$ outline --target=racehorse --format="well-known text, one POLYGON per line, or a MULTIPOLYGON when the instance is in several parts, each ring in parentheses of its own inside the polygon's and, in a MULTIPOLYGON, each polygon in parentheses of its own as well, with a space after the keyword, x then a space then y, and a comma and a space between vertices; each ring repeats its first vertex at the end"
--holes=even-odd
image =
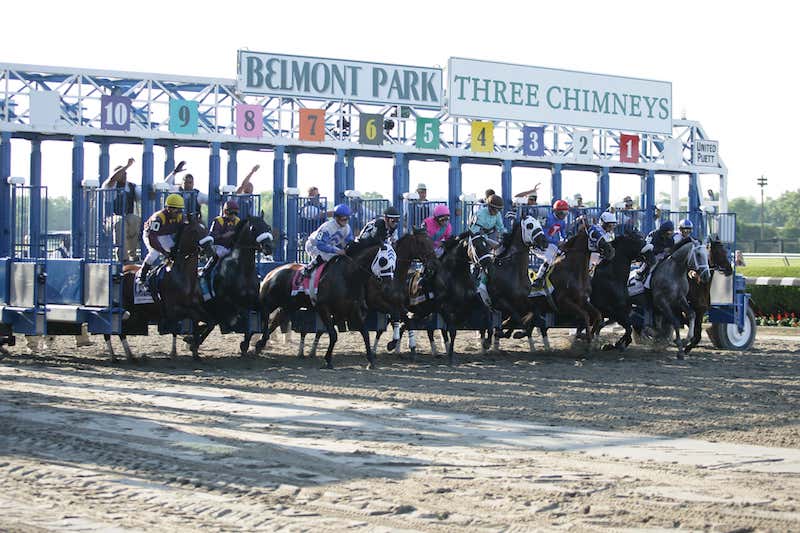
MULTIPOLYGON (((271 226, 265 222, 263 216, 251 216, 242 218, 235 228, 230 254, 220 260, 219 264, 203 275, 210 277, 213 296, 202 304, 211 321, 199 332, 199 342, 202 343, 217 323, 222 333, 227 333, 234 329, 240 320, 247 324, 249 312, 258 309, 259 279, 256 270, 256 252, 260 251, 266 255, 272 255, 273 239, 271 226)), ((249 344, 242 341, 240 345, 240 355, 246 355, 249 344)))
MULTIPOLYGON (((133 361, 134 357, 127 342, 126 335, 148 335, 148 323, 157 318, 160 331, 176 329, 179 322, 185 319, 192 320, 192 337, 191 350, 194 359, 199 359, 198 350, 199 322, 208 323, 209 319, 202 305, 202 296, 198 280, 198 263, 201 246, 209 253, 213 241, 197 215, 190 214, 178 230, 175 237, 175 243, 165 263, 155 268, 145 281, 155 303, 141 304, 134 303, 134 279, 138 270, 137 266, 128 266, 123 269, 123 306, 130 315, 124 322, 120 336, 128 360, 133 361)), ((113 361, 117 360, 111 344, 110 335, 105 334, 104 338, 113 361)), ((170 357, 177 356, 177 334, 173 333, 172 347, 170 357)))
MULTIPOLYGON (((533 319, 529 299, 531 284, 529 272, 529 251, 531 246, 545 250, 547 243, 541 225, 537 219, 530 215, 515 221, 511 231, 504 236, 500 252, 495 258, 489 270, 487 284, 487 288, 492 308, 502 312, 505 318, 503 327, 510 327, 512 324, 527 330, 532 329, 533 319)), ((495 333, 499 337, 510 337, 510 329, 504 336, 500 327, 495 333)))
MULTIPOLYGON (((530 298, 534 311, 540 315, 552 311, 581 319, 586 332, 585 339, 591 347, 592 336, 603 317, 590 301, 591 287, 591 280, 589 272, 589 264, 591 253, 588 246, 588 227, 583 227, 560 245, 560 253, 553 262, 548 278, 553 290, 551 295, 535 295, 530 298)), ((600 239, 599 244, 601 257, 607 260, 613 259, 614 249, 606 239, 600 239)), ((539 327, 545 346, 549 346, 546 327, 539 327)), ((526 334, 530 336, 531 323, 526 334)), ((549 290, 545 282, 545 292, 549 290)))
POLYGON ((710 283, 711 275, 708 260, 708 251, 705 245, 688 237, 674 246, 674 251, 657 265, 652 274, 650 284, 652 301, 655 317, 664 326, 657 328, 659 332, 664 331, 668 325, 673 327, 675 334, 675 343, 678 348, 678 358, 683 360, 685 348, 680 336, 680 330, 685 315, 687 323, 691 323, 695 318, 695 314, 687 299, 689 288, 688 271, 694 270, 702 283, 710 283))
POLYGON ((710 295, 711 283, 714 273, 718 271, 726 277, 733 275, 733 269, 729 257, 729 252, 721 241, 718 235, 714 235, 709 238, 708 246, 709 250, 709 267, 711 271, 711 276, 707 282, 702 282, 698 276, 689 272, 689 285, 688 302, 694 313, 694 321, 688 325, 693 335, 683 351, 688 354, 692 348, 698 344, 701 338, 702 328, 702 318, 710 307, 710 295))
MULTIPOLYGON (((486 310, 488 322, 488 310, 476 292, 474 280, 471 273, 470 260, 468 249, 468 234, 464 233, 456 238, 449 239, 442 244, 444 252, 438 261, 432 261, 427 265, 422 282, 423 292, 434 295, 410 307, 413 320, 422 320, 436 313, 441 314, 447 326, 445 341, 448 355, 448 364, 455 365, 454 344, 458 326, 463 324, 477 306, 486 310)), ((400 337, 391 341, 387 347, 391 352, 409 326, 405 322, 400 331, 400 337)))
POLYGON ((614 345, 608 344, 602 347, 605 350, 616 348, 622 351, 632 342, 632 327, 630 318, 632 302, 628 292, 628 283, 632 262, 642 256, 650 265, 653 260, 653 255, 646 245, 643 235, 637 231, 628 231, 616 237, 612 243, 614 250, 613 259, 601 261, 595 268, 591 284, 591 304, 610 320, 603 322, 599 322, 596 330, 592 333, 598 334, 601 327, 609 323, 616 322, 625 329, 625 333, 614 345))
MULTIPOLYGON (((412 232, 404 235, 394 243, 396 259, 395 264, 391 271, 384 270, 382 276, 372 276, 367 282, 366 299, 367 309, 389 315, 394 323, 399 322, 409 305, 406 283, 412 261, 419 261, 424 265, 428 265, 436 259, 432 241, 424 230, 416 229, 412 232)), ((317 332, 314 339, 309 355, 314 358, 319 340, 323 332, 317 332)), ((378 342, 384 331, 377 331, 373 347, 373 353, 377 350, 378 342)), ((302 358, 305 333, 301 334, 299 354, 302 358)), ((271 324, 271 329, 277 326, 271 324)))

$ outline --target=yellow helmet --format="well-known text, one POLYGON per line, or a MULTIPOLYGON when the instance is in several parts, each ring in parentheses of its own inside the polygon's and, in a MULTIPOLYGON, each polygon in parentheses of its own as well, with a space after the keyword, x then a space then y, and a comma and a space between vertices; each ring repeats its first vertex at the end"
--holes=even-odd
POLYGON ((178 194, 171 194, 167 196, 165 203, 165 207, 170 207, 182 209, 184 208, 184 201, 182 196, 178 194))

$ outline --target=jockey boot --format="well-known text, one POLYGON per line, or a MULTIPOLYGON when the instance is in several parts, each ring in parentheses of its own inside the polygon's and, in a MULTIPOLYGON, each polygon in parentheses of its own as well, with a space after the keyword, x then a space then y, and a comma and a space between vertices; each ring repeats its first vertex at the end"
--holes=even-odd
POLYGON ((310 277, 312 273, 318 265, 319 266, 322 262, 321 257, 317 256, 315 259, 305 266, 301 272, 301 277, 306 278, 310 277))

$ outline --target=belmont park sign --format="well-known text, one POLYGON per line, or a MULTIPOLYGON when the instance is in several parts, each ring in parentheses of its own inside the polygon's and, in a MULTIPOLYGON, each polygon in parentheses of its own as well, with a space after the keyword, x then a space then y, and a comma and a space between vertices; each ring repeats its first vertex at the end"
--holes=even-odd
MULTIPOLYGON (((538 124, 551 124, 667 134, 672 133, 672 83, 666 82, 451 57, 448 64, 448 110, 451 115, 469 118, 514 121, 538 124)), ((239 50, 237 88, 241 94, 281 96, 441 109, 444 103, 442 69, 435 68, 265 53, 239 50)))
POLYGON ((254 52, 239 50, 237 89, 244 94, 280 95, 304 98, 385 104, 396 104, 424 108, 442 108, 442 69, 435 68, 296 56, 254 52))

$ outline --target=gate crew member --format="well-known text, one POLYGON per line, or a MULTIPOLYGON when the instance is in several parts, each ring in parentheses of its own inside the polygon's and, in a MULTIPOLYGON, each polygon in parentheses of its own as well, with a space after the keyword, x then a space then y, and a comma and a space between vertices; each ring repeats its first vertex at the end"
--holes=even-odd
POLYGON ((344 255, 346 245, 353 240, 353 236, 349 221, 351 210, 346 204, 339 204, 334 207, 333 218, 320 225, 306 240, 305 250, 313 260, 302 270, 302 277, 309 277, 316 267, 325 262, 329 261, 337 255, 344 255))
POLYGON ((207 194, 203 193, 194 187, 194 178, 192 174, 186 172, 183 176, 181 186, 175 189, 175 176, 183 171, 185 167, 185 161, 181 161, 172 172, 165 177, 163 181, 173 187, 173 191, 188 199, 190 203, 187 210, 188 213, 194 213, 200 216, 201 210, 201 205, 208 205, 208 198, 207 194))
POLYGON ((227 200, 224 206, 223 215, 215 217, 211 224, 209 233, 214 239, 214 245, 215 255, 217 259, 221 259, 229 254, 233 245, 233 239, 236 228, 240 221, 238 216, 239 208, 238 203, 232 200, 227 200))
MULTIPOLYGON (((654 266, 656 265, 671 252, 675 243, 674 234, 674 224, 671 220, 667 220, 660 225, 658 229, 651 231, 646 238, 646 243, 652 246, 652 251, 655 258, 654 266)), ((651 271, 651 267, 645 261, 636 273, 636 278, 640 281, 645 281, 645 287, 649 285, 646 280, 651 271)))
POLYGON ((397 240, 397 228, 399 223, 400 215, 399 211, 394 206, 388 206, 384 211, 382 216, 369 221, 363 228, 358 237, 359 240, 375 238, 380 242, 388 242, 393 247, 397 240))
POLYGON ((175 244, 173 236, 178 230, 183 221, 184 200, 180 195, 172 193, 166 198, 164 208, 153 214, 144 224, 143 239, 148 249, 148 253, 145 258, 139 273, 140 279, 144 281, 152 266, 162 255, 167 256, 175 244))
POLYGON ((428 235, 433 242, 435 255, 438 259, 443 253, 442 242, 450 237, 452 233, 452 227, 450 223, 450 212, 447 205, 437 205, 433 211, 433 215, 424 220, 424 224, 428 235))
POLYGON ((554 260, 559 250, 558 246, 560 242, 566 239, 566 227, 567 223, 566 219, 569 211, 569 205, 564 199, 559 199, 553 205, 552 211, 548 213, 546 222, 543 231, 548 244, 542 255, 544 261, 539 268, 533 285, 537 287, 542 287, 545 274, 550 265, 554 260))
POLYGON ((124 254, 123 261, 135 261, 139 256, 139 233, 142 222, 140 216, 135 213, 135 202, 141 200, 141 186, 127 181, 127 170, 134 164, 134 158, 129 158, 126 165, 116 167, 113 174, 103 182, 102 188, 123 190, 126 192, 117 194, 113 200, 113 229, 117 243, 124 240, 124 254), (121 234, 121 227, 124 227, 124 235, 121 234))

